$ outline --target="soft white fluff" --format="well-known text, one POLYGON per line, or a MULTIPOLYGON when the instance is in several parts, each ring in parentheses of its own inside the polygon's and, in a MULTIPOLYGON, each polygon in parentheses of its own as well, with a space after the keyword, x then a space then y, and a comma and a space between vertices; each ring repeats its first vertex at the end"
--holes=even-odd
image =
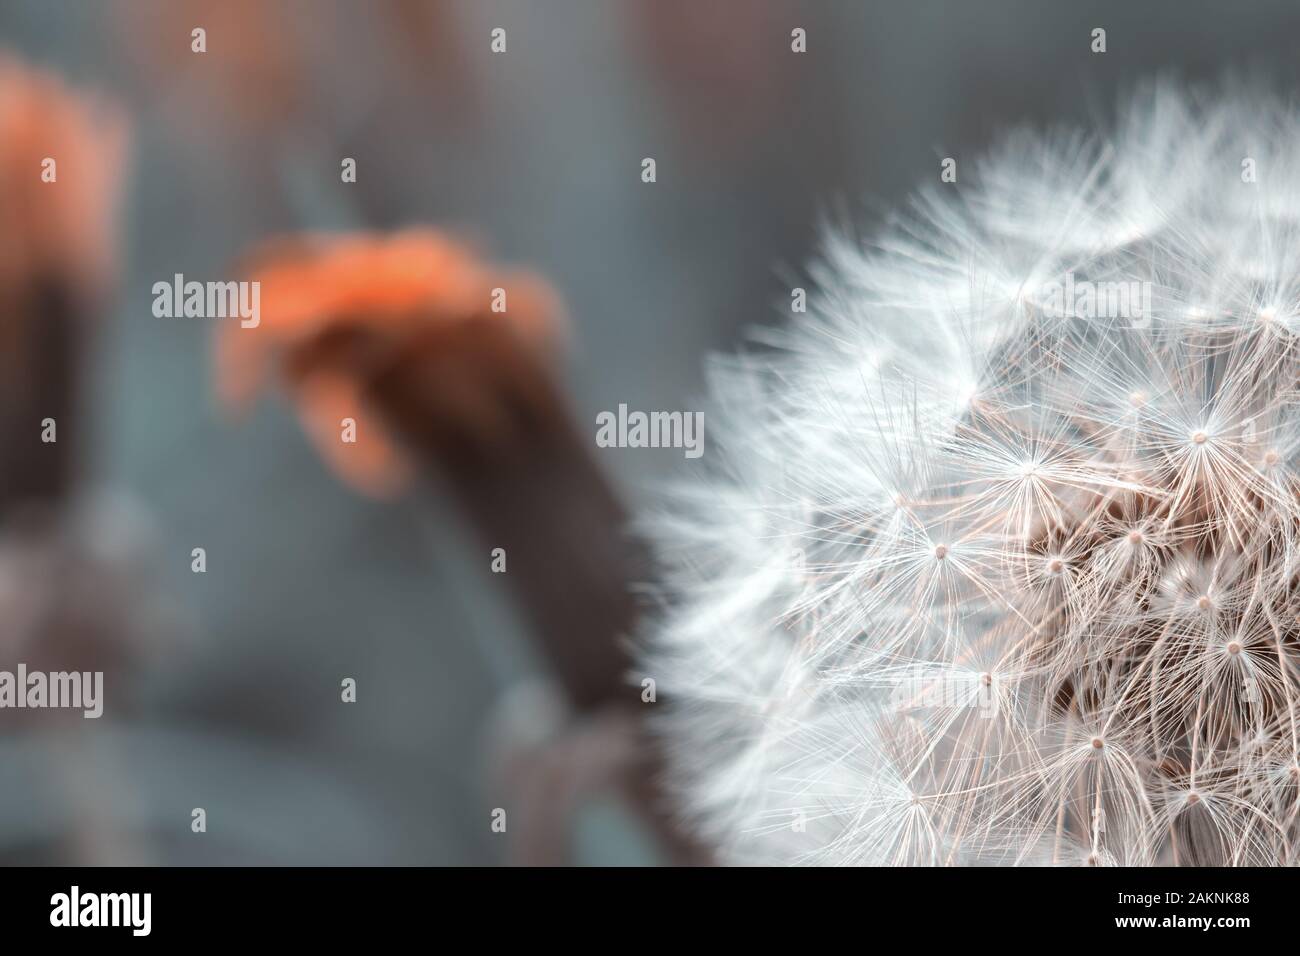
POLYGON ((1068 863, 1290 864, 1296 861, 1300 810, 1297 720, 1300 715, 1300 409, 1300 126, 1288 106, 1244 87, 1197 97, 1157 84, 1129 100, 1111 136, 1013 134, 985 162, 961 161, 958 184, 933 184, 870 244, 836 236, 814 269, 813 307, 710 369, 709 453, 666 511, 646 521, 659 540, 667 593, 644 666, 659 685, 661 729, 687 816, 730 862, 871 864, 1068 863), (1067 273, 1074 284, 1144 282, 1150 312, 1062 298, 1067 273), (1257 182, 1243 182, 1244 159, 1252 159, 1257 182))

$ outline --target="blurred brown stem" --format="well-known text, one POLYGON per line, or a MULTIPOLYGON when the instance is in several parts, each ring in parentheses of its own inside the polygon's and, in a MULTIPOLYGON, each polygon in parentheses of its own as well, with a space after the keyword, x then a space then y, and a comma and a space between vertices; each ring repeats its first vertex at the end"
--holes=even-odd
POLYGON ((471 520, 487 550, 503 547, 507 561, 506 579, 576 710, 586 711, 611 701, 638 699, 626 683, 631 660, 623 641, 635 625, 638 607, 628 585, 645 571, 641 547, 626 532, 627 514, 593 460, 591 446, 575 431, 568 408, 545 361, 506 327, 486 321, 441 331, 424 347, 414 347, 372 377, 372 397, 423 457, 434 463, 471 520), (490 420, 495 427, 472 427, 446 410, 491 407, 475 420, 490 420))
POLYGON ((9 299, 14 310, 6 319, 8 335, 4 359, 3 405, 0 409, 0 446, 3 450, 4 467, 0 469, 0 515, 9 515, 16 507, 33 504, 54 505, 66 499, 74 482, 80 371, 80 337, 83 332, 78 299, 70 282, 47 276, 32 280, 26 288, 12 290, 9 299), (57 441, 42 442, 42 421, 47 418, 55 420, 57 441))
MULTIPOLYGON (((554 744, 535 781, 549 806, 536 808, 543 818, 564 816, 560 797, 583 779, 615 787, 641 813, 675 863, 699 863, 708 858, 670 816, 660 788, 661 751, 642 725, 640 691, 629 682, 632 659, 626 640, 636 628, 639 608, 630 586, 650 573, 645 547, 627 531, 628 514, 594 460, 594 435, 585 437, 576 426, 549 361, 507 324, 483 318, 449 325, 436 325, 381 357, 364 324, 341 323, 297 351, 289 366, 292 378, 335 363, 363 363, 367 396, 408 444, 441 477, 476 529, 486 565, 492 548, 504 548, 508 562, 504 582, 512 590, 534 636, 580 718, 575 730, 554 744)), ((558 818, 532 835, 534 857, 562 859, 558 818)))

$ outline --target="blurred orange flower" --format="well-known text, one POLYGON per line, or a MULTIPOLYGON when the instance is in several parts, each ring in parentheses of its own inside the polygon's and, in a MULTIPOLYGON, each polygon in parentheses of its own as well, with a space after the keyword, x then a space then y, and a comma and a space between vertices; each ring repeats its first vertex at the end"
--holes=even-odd
MULTIPOLYGON (((249 256, 249 278, 260 283, 260 323, 246 328, 235 322, 222 327, 216 350, 218 395, 235 410, 245 409, 271 376, 277 372, 294 396, 304 427, 324 458, 343 479, 367 494, 385 497, 402 490, 412 471, 396 441, 411 413, 398 414, 374 401, 387 376, 418 374, 427 379, 443 373, 468 342, 505 339, 529 355, 549 356, 563 326, 560 300, 545 281, 531 272, 501 269, 481 260, 470 247, 431 229, 421 228, 390 234, 309 235, 271 242, 249 256), (343 441, 345 418, 355 421, 355 441, 343 441)), ((421 398, 432 406, 414 414, 456 416, 459 427, 491 431, 495 415, 491 388, 445 389, 421 398)))
POLYGON ((104 312, 102 301, 115 272, 117 202, 127 154, 128 126, 123 114, 99 98, 69 89, 59 77, 0 54, 0 447, 7 455, 0 473, 0 510, 62 496, 73 484, 79 431, 78 398, 81 375, 79 360, 86 347, 87 320, 104 312), (47 417, 57 420, 60 440, 31 448, 32 427, 47 417))
POLYGON ((0 225, 5 241, 0 246, 0 282, 27 281, 34 274, 100 282, 111 274, 116 203, 127 150, 128 128, 123 114, 105 102, 70 90, 55 74, 39 70, 0 54, 0 184, 4 201, 0 205, 0 225))

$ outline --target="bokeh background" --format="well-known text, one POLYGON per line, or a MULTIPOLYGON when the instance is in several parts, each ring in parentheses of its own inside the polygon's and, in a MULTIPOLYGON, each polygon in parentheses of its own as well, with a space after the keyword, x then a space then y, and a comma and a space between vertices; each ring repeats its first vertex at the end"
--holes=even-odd
MULTIPOLYGON (((606 408, 698 409, 705 354, 740 343, 746 325, 780 321, 825 223, 851 222, 866 231, 919 183, 937 181, 940 157, 972 158, 1016 124, 1105 124, 1121 91, 1159 71, 1202 82, 1229 70, 1264 71, 1280 90, 1294 89, 1300 8, 1291 0, 1137 2, 748 0, 2 0, 0 48, 115 98, 132 118, 134 149, 122 219, 118 292, 92 346, 90 485, 137 504, 154 528, 163 583, 185 612, 186 627, 132 683, 129 714, 101 721, 71 742, 0 724, 0 861, 37 862, 75 858, 67 835, 91 817, 123 835, 100 853, 99 862, 361 864, 484 864, 506 859, 489 812, 509 802, 484 771, 485 730, 505 688, 541 668, 454 507, 434 493, 381 504, 356 496, 323 467, 282 398, 264 401, 250 420, 231 422, 212 397, 210 322, 152 318, 150 285, 175 274, 216 279, 249 244, 285 231, 435 224, 479 241, 497 258, 538 268, 563 294, 573 323, 565 383, 582 424, 606 408), (339 704, 340 677, 357 678, 358 703, 339 704), (190 833, 190 807, 208 811, 208 834, 190 833), (340 184, 340 158, 356 158, 358 182, 340 184), (191 548, 207 549, 207 574, 190 573, 191 548), (206 28, 208 53, 190 53, 190 30, 206 28), (1092 28, 1107 29, 1107 53, 1089 52, 1092 28), (507 53, 489 52, 492 28, 507 30, 507 53), (807 30, 807 54, 790 52, 792 28, 807 30), (656 158, 658 182, 641 183, 640 161, 656 158)), ((574 859, 596 863, 654 863, 657 854, 625 815, 593 803, 579 827, 574 859)), ((639 507, 688 465, 677 450, 608 450, 597 454, 625 497, 639 507)))

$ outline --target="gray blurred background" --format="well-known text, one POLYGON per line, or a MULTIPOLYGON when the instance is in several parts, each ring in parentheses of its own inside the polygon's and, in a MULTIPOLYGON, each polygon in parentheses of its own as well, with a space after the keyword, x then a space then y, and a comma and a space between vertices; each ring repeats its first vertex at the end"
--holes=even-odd
MULTIPOLYGON (((623 402, 637 409, 697 408, 703 355, 735 344, 748 324, 777 321, 827 219, 870 225, 922 181, 937 181, 940 156, 973 157, 1015 124, 1104 123, 1122 89, 1156 71, 1209 80, 1228 68, 1269 70, 1281 89, 1293 88, 1300 7, 1292 0, 1139 2, 752 0, 210 0, 2 0, 0 47, 118 99, 134 118, 134 163, 124 206, 119 296, 94 348, 94 483, 142 502, 157 528, 166 584, 191 616, 194 630, 132 689, 137 704, 127 718, 101 721, 74 746, 101 771, 82 792, 48 783, 49 741, 7 733, 0 755, 0 844, 6 860, 41 859, 79 813, 100 812, 150 835, 140 857, 166 863, 484 864, 505 859, 489 813, 508 802, 485 772, 485 725, 504 688, 538 667, 453 507, 424 495, 385 505, 355 496, 321 464, 282 397, 268 398, 248 422, 228 422, 211 395, 210 325, 152 318, 150 285, 177 272, 214 278, 249 244, 282 231, 436 224, 481 240, 495 258, 536 267, 563 293, 575 327, 566 380, 582 423, 623 402), (209 834, 190 834, 190 807, 207 808, 209 834), (357 678, 358 703, 340 705, 339 680, 357 678), (339 184, 341 157, 357 159, 358 183, 339 184), (207 55, 190 54, 190 29, 207 29, 207 55), (190 574, 191 548, 207 548, 208 573, 190 574), (507 54, 488 51, 493 27, 507 30, 507 54), (807 54, 790 52, 792 28, 807 29, 807 54), (1106 28, 1108 52, 1090 53, 1092 28, 1106 28), (658 182, 640 182, 640 160, 656 158, 658 182)), ((598 805, 584 819, 576 856, 585 862, 648 863, 656 857, 625 819, 598 805)), ((643 503, 684 464, 679 450, 600 450, 600 460, 632 503, 643 503)))

